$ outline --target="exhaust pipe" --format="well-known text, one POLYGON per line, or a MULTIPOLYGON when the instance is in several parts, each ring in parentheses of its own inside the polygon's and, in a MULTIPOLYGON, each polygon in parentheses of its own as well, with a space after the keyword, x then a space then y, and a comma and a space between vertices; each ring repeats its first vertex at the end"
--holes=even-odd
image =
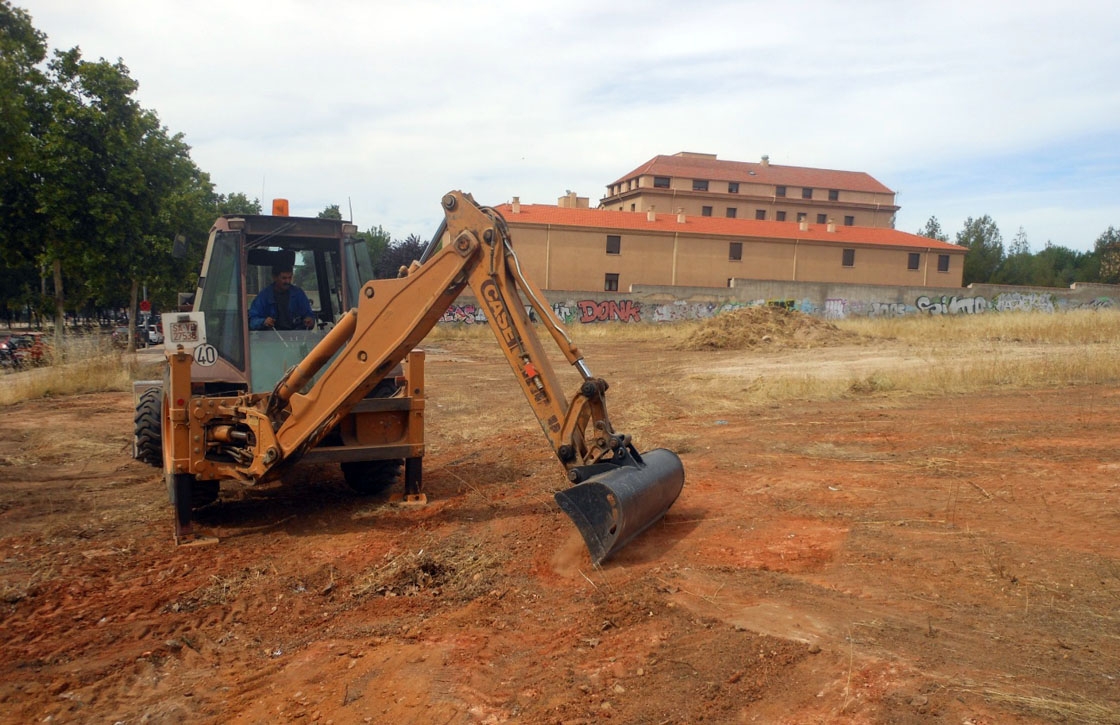
MULTIPOLYGON (((556 501, 580 531, 594 564, 598 565, 650 526, 660 520, 678 497, 684 482, 683 464, 675 453, 666 449, 655 449, 641 455, 632 449, 610 462, 587 467, 582 470, 590 475, 583 482, 555 494, 556 501)), ((581 478, 581 469, 573 468, 577 481, 581 478)))

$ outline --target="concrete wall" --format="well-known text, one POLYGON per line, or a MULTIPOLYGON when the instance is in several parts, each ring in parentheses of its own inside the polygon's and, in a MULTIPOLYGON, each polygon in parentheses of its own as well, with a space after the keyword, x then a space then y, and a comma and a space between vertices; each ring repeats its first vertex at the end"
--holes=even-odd
MULTIPOLYGON (((1069 288, 1017 287, 993 285, 974 285, 967 288, 898 287, 829 283, 770 282, 736 279, 733 288, 642 286, 627 294, 550 291, 544 293, 553 310, 565 325, 615 323, 655 323, 702 319, 736 308, 763 305, 778 305, 827 319, 928 314, 932 315, 987 314, 1011 311, 1035 311, 1051 313, 1077 309, 1120 309, 1120 285, 1075 284, 1069 288)), ((474 324, 486 321, 481 309, 471 297, 464 296, 446 312, 440 322, 474 324)))

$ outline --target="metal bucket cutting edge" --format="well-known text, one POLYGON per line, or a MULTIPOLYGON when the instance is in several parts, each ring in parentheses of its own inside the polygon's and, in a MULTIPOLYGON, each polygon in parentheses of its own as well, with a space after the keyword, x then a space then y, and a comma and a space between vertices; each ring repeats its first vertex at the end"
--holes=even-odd
POLYGON ((641 455, 641 463, 620 466, 616 469, 591 477, 585 482, 556 493, 555 498, 558 504, 574 523, 583 537, 594 564, 599 564, 661 518, 677 499, 684 483, 684 467, 676 454, 666 449, 655 449, 641 455))

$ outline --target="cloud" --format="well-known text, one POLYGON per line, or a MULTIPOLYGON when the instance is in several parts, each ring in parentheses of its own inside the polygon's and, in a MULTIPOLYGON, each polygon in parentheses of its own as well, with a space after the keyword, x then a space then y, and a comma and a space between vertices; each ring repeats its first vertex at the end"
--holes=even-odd
POLYGON ((462 187, 487 204, 518 196, 528 202, 551 203, 568 188, 597 200, 608 183, 656 154, 694 149, 741 161, 769 154, 775 163, 866 171, 900 193, 899 228, 911 231, 936 214, 951 234, 958 215, 992 215, 1007 234, 1022 225, 1030 236, 1086 249, 1109 224, 1120 225, 1120 173, 1117 169, 1120 45, 1114 42, 1120 22, 1106 2, 976 3, 798 0, 780 5, 752 2, 606 4, 584 0, 469 4, 419 0, 408 4, 351 0, 263 0, 131 3, 124 0, 36 0, 28 12, 56 49, 80 45, 87 57, 123 58, 140 86, 139 99, 192 145, 195 160, 223 191, 290 198, 294 213, 313 214, 328 204, 352 205, 359 226, 382 225, 398 238, 435 229, 442 192, 462 187))

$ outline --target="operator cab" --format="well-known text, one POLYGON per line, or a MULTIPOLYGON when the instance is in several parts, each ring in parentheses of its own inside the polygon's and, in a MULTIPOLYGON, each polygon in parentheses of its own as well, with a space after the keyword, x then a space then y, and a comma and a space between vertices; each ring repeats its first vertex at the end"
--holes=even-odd
POLYGON ((357 306, 360 287, 374 275, 366 241, 355 236, 356 225, 336 220, 286 216, 286 203, 282 215, 225 215, 217 220, 212 229, 193 309, 205 313, 207 341, 217 349, 218 361, 211 366, 192 365, 192 381, 203 382, 209 392, 239 391, 270 392, 285 373, 307 355, 344 313, 357 306), (310 301, 316 323, 312 329, 276 330, 249 330, 249 309, 254 298, 272 284, 273 265, 292 266, 293 284, 303 290, 310 301))

